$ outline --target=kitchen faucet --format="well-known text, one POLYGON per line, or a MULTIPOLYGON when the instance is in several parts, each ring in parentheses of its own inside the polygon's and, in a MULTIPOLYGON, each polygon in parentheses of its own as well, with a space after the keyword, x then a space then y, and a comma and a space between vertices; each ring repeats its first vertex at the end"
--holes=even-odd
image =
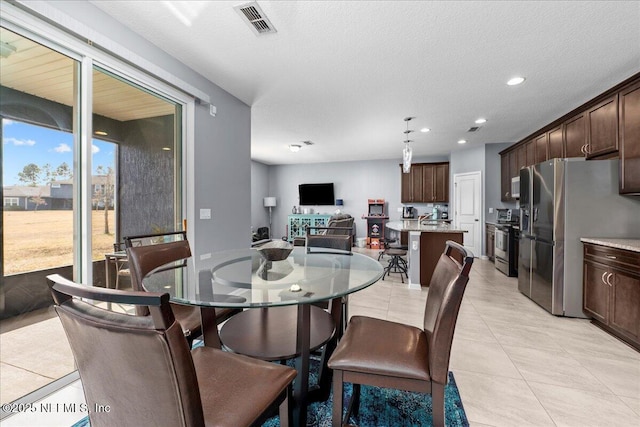
POLYGON ((418 220, 420 225, 424 225, 423 222, 424 220, 429 219, 433 216, 433 213, 428 213, 423 215, 422 215, 418 217, 418 220))

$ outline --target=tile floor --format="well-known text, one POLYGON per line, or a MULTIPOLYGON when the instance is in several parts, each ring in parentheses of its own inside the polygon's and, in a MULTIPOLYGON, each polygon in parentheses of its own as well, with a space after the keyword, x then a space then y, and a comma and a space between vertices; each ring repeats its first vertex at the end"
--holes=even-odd
MULTIPOLYGON (((472 426, 482 427, 489 426, 640 426, 640 353, 592 325, 588 320, 553 317, 517 291, 517 280, 503 275, 490 262, 477 259, 472 269, 471 277, 460 312, 452 352, 450 368, 454 373, 468 418, 472 426)), ((410 290, 395 275, 349 297, 349 315, 366 315, 420 326, 427 290, 410 290)), ((30 414, 9 417, 2 421, 2 426, 71 426, 82 414, 58 414, 54 417, 30 414)), ((76 382, 48 398, 48 402, 83 402, 80 383, 76 382)), ((377 251, 358 249, 372 256, 377 256, 377 251)))

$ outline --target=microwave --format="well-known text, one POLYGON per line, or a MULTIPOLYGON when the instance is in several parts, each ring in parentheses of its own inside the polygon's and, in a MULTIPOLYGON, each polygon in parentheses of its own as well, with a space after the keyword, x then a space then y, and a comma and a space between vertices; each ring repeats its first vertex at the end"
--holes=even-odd
POLYGON ((520 197, 520 178, 519 176, 517 177, 513 177, 511 181, 511 197, 517 199, 520 197))

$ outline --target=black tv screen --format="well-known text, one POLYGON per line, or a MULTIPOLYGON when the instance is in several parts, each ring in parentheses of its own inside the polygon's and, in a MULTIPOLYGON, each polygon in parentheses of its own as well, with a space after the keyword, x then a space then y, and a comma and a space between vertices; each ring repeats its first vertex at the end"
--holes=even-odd
POLYGON ((299 201, 300 205, 334 205, 335 203, 333 183, 319 183, 315 184, 299 184, 299 201))

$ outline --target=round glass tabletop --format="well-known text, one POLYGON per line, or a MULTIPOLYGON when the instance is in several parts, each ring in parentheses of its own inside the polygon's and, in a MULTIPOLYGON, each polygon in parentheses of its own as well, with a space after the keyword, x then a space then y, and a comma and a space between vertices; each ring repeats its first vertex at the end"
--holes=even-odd
POLYGON ((327 250, 308 253, 304 247, 296 247, 285 260, 277 261, 266 261, 256 249, 234 250, 211 253, 211 258, 200 261, 198 267, 194 266, 194 257, 176 266, 165 266, 148 275, 143 281, 144 288, 152 292, 169 292, 173 301, 191 305, 240 308, 291 305, 327 300, 346 295, 364 288, 376 282, 383 276, 383 266, 373 258, 357 253, 347 254, 343 252, 327 250))

